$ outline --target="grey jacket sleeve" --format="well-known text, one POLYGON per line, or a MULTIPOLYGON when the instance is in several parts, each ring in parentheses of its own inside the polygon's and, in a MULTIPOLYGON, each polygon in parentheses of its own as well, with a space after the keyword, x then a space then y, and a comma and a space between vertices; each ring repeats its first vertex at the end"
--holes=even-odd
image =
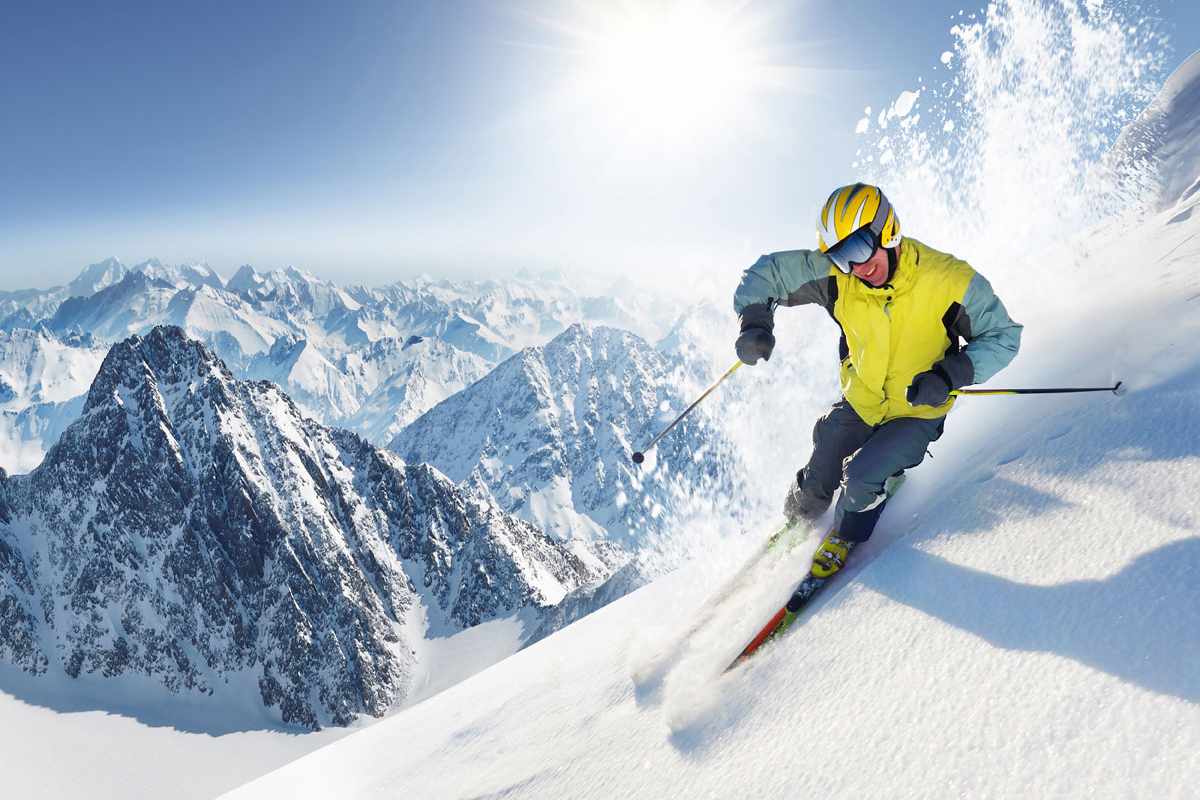
POLYGON ((818 251, 798 250, 774 253, 760 257, 756 263, 744 272, 734 295, 734 309, 741 317, 746 307, 760 305, 772 308, 776 305, 792 306, 807 303, 820 303, 828 307, 831 301, 830 296, 829 278, 832 262, 818 251))
POLYGON ((971 374, 965 383, 984 383, 1012 361, 1019 349, 1023 326, 1010 318, 1002 302, 995 294, 989 281, 977 272, 972 278, 965 293, 960 312, 953 326, 968 342, 962 353, 969 361, 971 374))

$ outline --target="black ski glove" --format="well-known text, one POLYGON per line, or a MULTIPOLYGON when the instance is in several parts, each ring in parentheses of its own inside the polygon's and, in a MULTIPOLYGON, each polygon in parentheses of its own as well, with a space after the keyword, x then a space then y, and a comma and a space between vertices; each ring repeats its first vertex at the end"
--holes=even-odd
POLYGON ((768 362, 775 344, 775 339, 772 332, 773 326, 773 314, 769 304, 753 304, 746 307, 740 315, 741 331, 735 345, 738 358, 747 365, 755 365, 760 358, 768 362))
POLYGON ((915 375, 912 383, 907 390, 907 400, 910 405, 940 406, 948 400, 951 387, 946 376, 935 368, 915 375))
POLYGON ((949 391, 974 383, 974 374, 973 363, 965 353, 958 351, 933 365, 931 369, 916 375, 907 391, 907 399, 910 405, 940 406, 949 400, 949 391))

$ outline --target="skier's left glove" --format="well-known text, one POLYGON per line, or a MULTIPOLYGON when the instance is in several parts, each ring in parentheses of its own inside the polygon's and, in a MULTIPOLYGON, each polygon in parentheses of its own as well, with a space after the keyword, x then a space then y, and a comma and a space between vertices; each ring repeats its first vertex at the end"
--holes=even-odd
POLYGON ((944 373, 940 373, 935 369, 917 374, 907 390, 907 400, 910 405, 939 406, 947 402, 951 388, 948 380, 944 373))
POLYGON ((949 356, 933 365, 931 369, 916 375, 907 391, 907 399, 910 405, 940 406, 947 402, 950 391, 960 388, 973 382, 973 364, 965 353, 961 352, 949 356))

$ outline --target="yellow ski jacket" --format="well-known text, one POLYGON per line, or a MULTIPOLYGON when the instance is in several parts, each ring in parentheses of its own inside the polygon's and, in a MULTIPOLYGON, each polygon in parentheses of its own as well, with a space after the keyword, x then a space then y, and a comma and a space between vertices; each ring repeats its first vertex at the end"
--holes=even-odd
POLYGON ((957 387, 986 381, 1011 361, 1019 349, 1022 326, 1012 320, 988 281, 965 262, 906 236, 901 243, 897 267, 890 283, 877 288, 839 270, 824 254, 806 249, 764 255, 742 275, 733 303, 745 326, 752 324, 771 329, 776 305, 822 304, 841 328, 841 388, 846 399, 865 422, 874 426, 899 417, 939 418, 949 412, 955 398, 940 406, 911 406, 905 396, 914 376, 939 365, 957 387))

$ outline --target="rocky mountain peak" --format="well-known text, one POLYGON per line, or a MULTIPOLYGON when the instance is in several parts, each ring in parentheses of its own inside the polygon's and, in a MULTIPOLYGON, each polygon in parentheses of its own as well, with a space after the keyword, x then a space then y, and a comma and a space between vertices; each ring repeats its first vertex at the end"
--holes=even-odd
POLYGON ((178 328, 159 327, 114 345, 91 388, 84 415, 70 425, 36 471, 0 482, 0 659, 39 675, 55 664, 69 677, 136 674, 152 678, 170 692, 218 696, 214 702, 240 702, 224 693, 231 676, 253 675, 263 703, 283 721, 309 727, 348 723, 359 713, 380 715, 408 693, 416 669, 414 641, 426 635, 443 635, 528 606, 546 607, 603 574, 536 528, 499 510, 488 496, 461 489, 429 465, 409 466, 351 433, 328 429, 305 417, 275 384, 234 380, 221 361, 178 328))
POLYGON ((182 329, 174 326, 158 326, 144 336, 134 336, 113 346, 105 358, 88 394, 84 407, 85 414, 111 402, 120 387, 132 388, 151 386, 161 389, 183 383, 203 382, 211 376, 223 381, 233 381, 233 376, 223 363, 198 341, 187 336, 182 329))

